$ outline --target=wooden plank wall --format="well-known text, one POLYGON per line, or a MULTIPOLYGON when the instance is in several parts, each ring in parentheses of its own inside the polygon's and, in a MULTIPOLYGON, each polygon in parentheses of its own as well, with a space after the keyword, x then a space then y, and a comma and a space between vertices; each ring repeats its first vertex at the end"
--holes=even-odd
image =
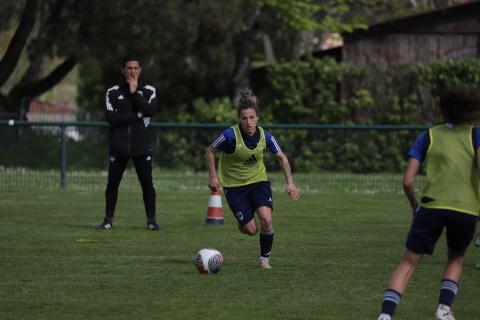
POLYGON ((471 58, 480 56, 479 48, 480 36, 472 34, 468 35, 442 34, 387 34, 374 37, 365 38, 359 41, 355 41, 344 45, 343 52, 343 58, 345 62, 361 65, 395 65, 417 63, 430 63, 434 61, 450 59, 460 59, 471 58))
POLYGON ((480 57, 480 1, 479 1, 449 9, 439 10, 419 15, 406 17, 396 20, 373 25, 366 31, 359 30, 351 34, 344 34, 343 61, 361 65, 393 65, 417 63, 430 63, 434 61, 449 59, 460 59, 480 57))

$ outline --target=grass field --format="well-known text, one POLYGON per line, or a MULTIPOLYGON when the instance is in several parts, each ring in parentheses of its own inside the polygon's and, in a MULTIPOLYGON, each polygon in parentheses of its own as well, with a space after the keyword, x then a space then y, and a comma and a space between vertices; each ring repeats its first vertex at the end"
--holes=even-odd
MULTIPOLYGON (((399 259, 410 220, 407 202, 400 194, 364 194, 360 193, 304 194, 299 202, 290 201, 281 191, 274 194, 274 225, 276 232, 270 271, 257 268, 258 250, 258 237, 249 237, 237 233, 233 217, 224 202, 225 226, 203 226, 207 208, 208 191, 162 191, 157 194, 158 219, 163 228, 160 232, 146 232, 141 194, 137 191, 121 190, 114 229, 105 233, 94 228, 103 218, 103 191, 64 191, 40 190, 2 191, 0 198, 0 319, 293 319, 376 319, 383 293, 390 273, 399 259), (225 265, 218 275, 200 275, 192 264, 195 253, 203 247, 215 247, 224 253, 225 265)), ((443 237, 434 255, 425 257, 399 307, 395 319, 433 319, 437 301, 440 276, 446 252, 443 237)), ((480 250, 472 246, 469 250, 459 293, 453 309, 458 319, 478 319, 480 315, 479 293, 480 273, 474 266, 480 257, 480 250)))

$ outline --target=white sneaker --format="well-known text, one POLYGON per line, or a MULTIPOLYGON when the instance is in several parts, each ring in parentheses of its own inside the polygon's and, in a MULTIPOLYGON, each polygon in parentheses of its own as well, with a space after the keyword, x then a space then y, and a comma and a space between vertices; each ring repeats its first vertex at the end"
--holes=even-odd
POLYGON ((381 313, 378 319, 379 320, 390 320, 392 319, 390 315, 388 314, 381 313))
POLYGON ((436 312, 436 319, 439 320, 455 320, 455 318, 453 314, 453 311, 448 306, 441 304, 440 304, 436 312))
POLYGON ((260 257, 259 262, 260 268, 265 269, 271 269, 271 267, 269 263, 269 259, 268 258, 260 257))

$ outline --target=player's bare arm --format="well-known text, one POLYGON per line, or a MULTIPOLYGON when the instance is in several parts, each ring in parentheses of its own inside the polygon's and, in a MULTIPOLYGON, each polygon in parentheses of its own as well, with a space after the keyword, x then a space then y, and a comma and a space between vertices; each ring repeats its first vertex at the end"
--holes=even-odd
POLYGON ((420 166, 420 161, 414 158, 410 158, 408 161, 407 167, 404 174, 403 181, 403 189, 406 196, 412 208, 412 212, 415 213, 416 207, 417 209, 418 204, 415 193, 414 182, 416 176, 419 170, 420 166))
POLYGON ((209 146, 206 152, 206 156, 209 174, 209 182, 208 186, 212 191, 216 191, 220 190, 220 185, 219 180, 217 174, 215 163, 215 152, 216 150, 211 146, 209 146))
POLYGON ((293 177, 291 172, 291 168, 287 157, 282 151, 279 151, 276 155, 278 161, 284 175, 285 179, 286 186, 285 187, 285 191, 289 194, 292 199, 297 200, 299 199, 300 195, 298 188, 295 185, 293 181, 293 177))

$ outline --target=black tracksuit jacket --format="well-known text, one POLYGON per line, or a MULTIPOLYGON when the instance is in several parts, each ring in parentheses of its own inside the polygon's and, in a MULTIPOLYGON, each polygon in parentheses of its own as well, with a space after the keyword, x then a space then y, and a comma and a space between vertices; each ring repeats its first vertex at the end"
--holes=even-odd
POLYGON ((152 151, 151 138, 150 118, 155 112, 157 106, 156 89, 152 86, 139 83, 137 91, 131 94, 128 83, 124 82, 108 89, 106 93, 106 103, 105 112, 107 121, 110 125, 109 140, 109 152, 111 155, 132 157, 142 155, 151 155, 152 151), (143 118, 136 117, 138 112, 143 112, 143 118))

